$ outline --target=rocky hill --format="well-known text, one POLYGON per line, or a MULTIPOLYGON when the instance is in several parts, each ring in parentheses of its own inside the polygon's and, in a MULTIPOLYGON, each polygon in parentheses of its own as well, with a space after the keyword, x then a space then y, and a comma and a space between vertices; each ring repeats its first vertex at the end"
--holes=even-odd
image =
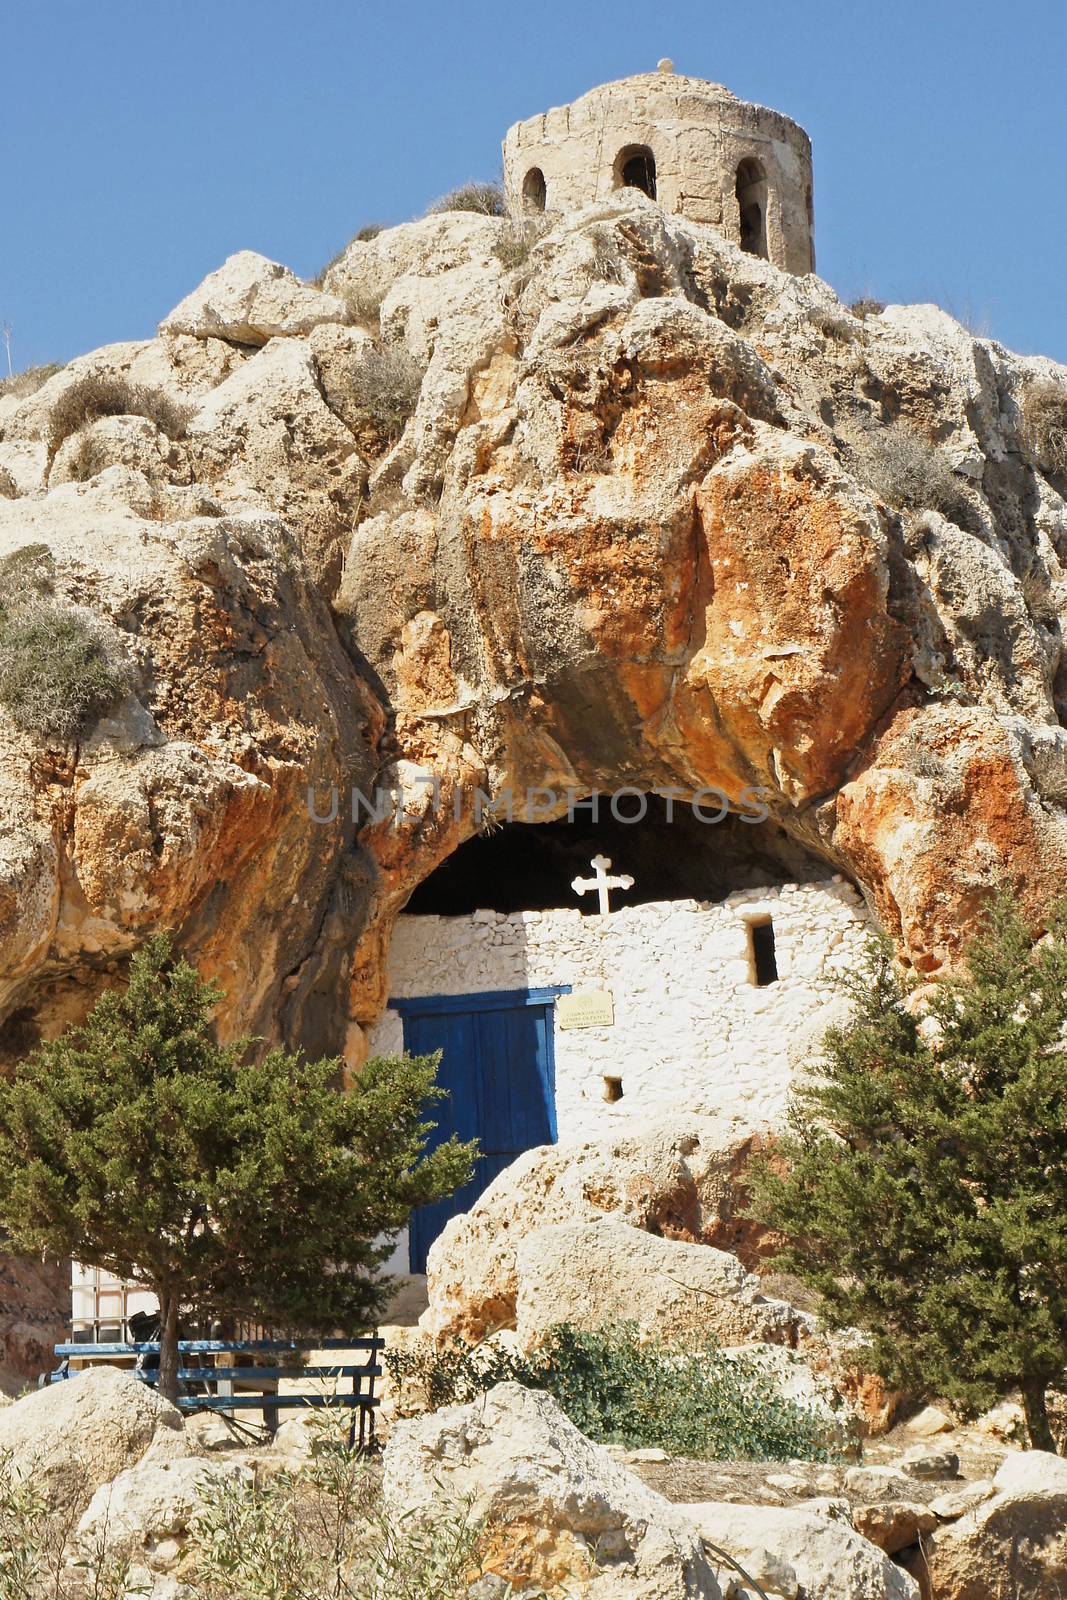
POLYGON ((984 886, 1002 874, 1037 916, 1061 886, 1067 861, 1064 619, 1067 548, 1067 370, 978 339, 934 306, 845 309, 819 279, 791 277, 628 191, 548 225, 449 211, 352 243, 316 288, 249 252, 231 258, 165 319, 155 340, 107 347, 73 362, 33 392, 0 397, 0 559, 4 559, 0 739, 0 1010, 8 1052, 79 1014, 150 930, 168 925, 228 990, 225 1026, 360 1058, 362 1030, 383 1002, 381 971, 391 921, 413 887, 471 831, 474 788, 763 787, 777 828, 858 882, 907 962, 928 973, 951 961, 984 886), (315 824, 306 797, 380 784, 399 798, 400 825, 315 824), (72 632, 66 653, 42 649, 33 621, 43 609, 72 632), (430 806, 425 772, 439 775, 443 805, 430 806))

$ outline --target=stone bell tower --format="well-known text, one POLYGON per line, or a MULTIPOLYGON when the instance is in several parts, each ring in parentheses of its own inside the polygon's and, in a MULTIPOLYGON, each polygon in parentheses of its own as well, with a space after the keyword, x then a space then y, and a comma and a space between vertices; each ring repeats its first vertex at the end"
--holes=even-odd
POLYGON ((669 213, 714 226, 740 247, 798 276, 815 270, 811 142, 802 128, 780 113, 740 101, 721 85, 675 74, 671 61, 661 61, 656 72, 637 75, 595 88, 571 104, 512 125, 504 141, 504 178, 510 205, 514 213, 577 209, 621 187, 639 187, 669 213))

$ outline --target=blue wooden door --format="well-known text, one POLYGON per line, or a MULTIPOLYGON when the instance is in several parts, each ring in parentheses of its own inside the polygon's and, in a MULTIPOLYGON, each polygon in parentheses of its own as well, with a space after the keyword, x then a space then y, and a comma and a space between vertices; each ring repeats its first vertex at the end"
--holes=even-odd
POLYGON ((469 1209, 488 1184, 524 1150, 556 1140, 552 1038, 553 999, 518 991, 513 993, 395 1002, 403 1017, 405 1051, 416 1056, 442 1051, 437 1083, 449 1095, 429 1112, 437 1125, 429 1140, 431 1148, 454 1134, 462 1140, 478 1139, 481 1150, 471 1182, 447 1199, 414 1212, 410 1227, 410 1271, 425 1273, 427 1249, 451 1216, 469 1209))

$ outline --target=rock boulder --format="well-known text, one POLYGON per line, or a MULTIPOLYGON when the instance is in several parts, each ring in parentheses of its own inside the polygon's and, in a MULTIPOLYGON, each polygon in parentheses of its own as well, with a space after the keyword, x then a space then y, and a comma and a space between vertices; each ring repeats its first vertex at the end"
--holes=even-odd
POLYGON ((182 1454, 184 1445, 182 1414, 128 1372, 101 1365, 32 1393, 0 1412, 0 1452, 8 1454, 13 1471, 29 1477, 55 1502, 72 1507, 86 1507, 97 1488, 143 1460, 150 1450, 157 1458, 182 1454))
POLYGON ((384 1495, 393 1514, 431 1517, 440 1498, 470 1502, 472 1517, 491 1519, 491 1540, 483 1556, 483 1574, 512 1579, 519 1590, 554 1587, 595 1600, 715 1600, 721 1593, 694 1527, 681 1512, 626 1472, 604 1448, 590 1442, 568 1421, 552 1397, 507 1382, 470 1405, 448 1407, 426 1417, 397 1424, 384 1453, 384 1495))

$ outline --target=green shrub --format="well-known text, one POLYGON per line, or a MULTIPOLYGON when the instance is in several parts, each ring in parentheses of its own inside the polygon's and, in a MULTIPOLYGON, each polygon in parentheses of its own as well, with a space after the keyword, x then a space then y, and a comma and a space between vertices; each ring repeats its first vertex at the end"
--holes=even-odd
POLYGON ((961 482, 944 452, 921 435, 901 427, 888 427, 865 440, 855 451, 859 474, 887 506, 902 511, 935 510, 963 526, 967 526, 973 514, 971 503, 961 482))
POLYGON ((781 1394, 757 1358, 724 1354, 711 1340, 695 1351, 641 1343, 634 1325, 624 1324, 586 1333, 565 1324, 552 1329, 541 1347, 528 1358, 491 1347, 457 1344, 428 1358, 413 1352, 387 1351, 384 1360, 404 1406, 405 1386, 412 1384, 427 1408, 468 1401, 497 1383, 510 1380, 551 1393, 574 1424, 591 1439, 634 1447, 658 1447, 677 1455, 707 1459, 828 1459, 836 1450, 829 1432, 818 1417, 781 1394))
POLYGON ((99 718, 121 695, 129 679, 121 663, 116 663, 103 630, 82 615, 53 602, 43 602, 11 612, 0 626, 0 703, 19 729, 45 738, 69 741, 99 718))
POLYGON ((73 382, 57 400, 50 413, 47 434, 49 461, 53 459, 64 441, 86 425, 107 416, 138 415, 152 421, 162 433, 173 440, 183 437, 193 408, 179 403, 162 391, 131 382, 128 378, 112 374, 89 374, 73 382))
POLYGON ((126 691, 130 678, 128 666, 116 656, 111 638, 96 621, 52 598, 53 561, 46 545, 27 545, 0 562, 0 703, 19 729, 43 738, 69 742, 107 710, 126 691))
POLYGON ((43 386, 47 381, 63 368, 59 364, 43 364, 30 367, 21 372, 0 380, 0 398, 8 395, 23 398, 30 396, 43 386))
POLYGON ((47 1496, 33 1480, 14 1469, 10 1454, 0 1451, 0 1600, 128 1600, 135 1593, 128 1588, 131 1561, 107 1549, 103 1537, 94 1539, 91 1547, 81 1549, 77 1563, 69 1561, 69 1548, 83 1509, 95 1486, 77 1455, 71 1456, 75 1473, 62 1489, 53 1487, 47 1496))
POLYGON ((1067 475, 1067 387, 1051 378, 1033 377, 1023 385, 1020 405, 1026 441, 1039 466, 1057 475, 1067 475))
POLYGON ((354 394, 358 406, 368 417, 382 440, 389 444, 398 439, 418 403, 424 372, 400 341, 390 341, 377 346, 362 358, 353 380, 354 394))
POLYGON ((427 216, 450 212, 472 212, 488 216, 503 217, 508 215, 507 201, 502 185, 498 182, 471 182, 460 186, 439 199, 428 209, 427 216))
POLYGON ((440 1504, 432 1523, 392 1516, 382 1505, 378 1480, 345 1442, 344 1414, 327 1414, 315 1417, 321 1435, 315 1453, 299 1474, 280 1472, 259 1483, 235 1479, 205 1487, 192 1529, 192 1591, 199 1600, 320 1600, 343 1596, 353 1600, 466 1600, 481 1531, 464 1505, 440 1504))

